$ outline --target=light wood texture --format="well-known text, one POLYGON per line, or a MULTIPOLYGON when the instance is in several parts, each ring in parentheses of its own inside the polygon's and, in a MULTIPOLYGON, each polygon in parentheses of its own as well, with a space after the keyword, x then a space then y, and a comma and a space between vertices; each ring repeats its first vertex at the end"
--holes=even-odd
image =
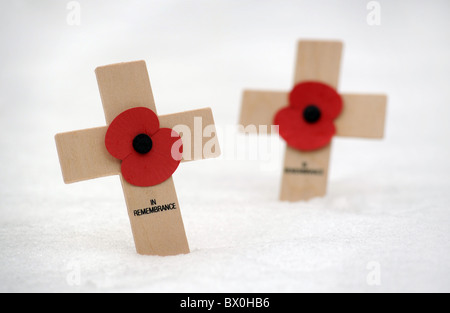
MULTIPOLYGON (((283 201, 295 201, 308 200, 315 197, 323 197, 326 193, 329 163, 331 151, 331 145, 323 149, 317 151, 307 152, 302 152, 288 147, 286 151, 285 160, 280 199, 283 201), (313 175, 306 173, 302 169, 305 163, 309 166, 323 170, 323 175, 313 175)), ((343 44, 338 42, 301 41, 298 46, 297 63, 295 73, 295 84, 307 81, 317 81, 325 83, 335 88, 338 86, 339 80, 343 44)))
POLYGON ((331 151, 331 145, 322 149, 311 152, 301 152, 292 148, 287 147, 285 155, 284 167, 284 171, 282 180, 280 200, 293 202, 309 200, 316 197, 322 197, 326 195, 329 169, 329 163, 331 151))
MULTIPOLYGON (((128 184, 120 174, 124 193, 129 212, 138 209, 149 208, 151 199, 160 204, 177 203, 176 212, 168 211, 139 216, 130 216, 130 221, 137 251, 139 254, 163 256, 177 254, 189 253, 189 248, 178 203, 176 191, 172 180, 155 187, 139 187, 128 184), (153 199, 148 197, 154 195, 153 199)), ((137 62, 123 63, 96 68, 97 79, 107 123, 108 125, 123 111, 136 107, 146 107, 157 113, 146 65, 142 60, 137 62)))
POLYGON ((57 134, 55 138, 58 153, 64 182, 68 184, 101 177, 116 175, 120 173, 121 164, 120 161, 111 156, 107 150, 104 142, 107 127, 96 128, 72 132, 57 134))
POLYGON ((177 197, 174 192, 175 188, 174 183, 172 178, 157 186, 147 188, 143 188, 132 186, 121 177, 121 179, 126 201, 132 230, 137 252, 142 255, 155 255, 166 256, 182 254, 186 254, 190 252, 185 230, 177 197), (140 210, 157 206, 169 205, 175 203, 175 209, 137 216, 134 210, 140 210), (152 205, 151 200, 156 200, 156 205, 152 205))
MULTIPOLYGON (((252 125, 256 126, 256 130, 258 133, 260 125, 269 126, 268 130, 270 134, 270 126, 273 125, 275 115, 281 108, 286 107, 289 103, 288 97, 290 93, 286 92, 264 91, 244 90, 240 119, 240 125, 246 127, 252 125)), ((249 132, 250 128, 245 131, 249 132)))
POLYGON ((342 113, 335 123, 337 130, 337 136, 348 137, 370 138, 379 139, 384 137, 387 100, 387 95, 370 95, 344 94, 343 96, 344 108, 342 113))
POLYGON ((104 110, 106 122, 108 125, 121 113, 129 109, 137 107, 146 107, 157 113, 146 64, 145 61, 137 61, 135 62, 123 63, 98 67, 95 72, 97 77, 98 84, 104 110))
POLYGON ((295 73, 294 83, 296 84, 307 81, 318 81, 329 85, 337 89, 339 81, 343 43, 335 41, 300 41, 298 45, 297 63, 295 73))

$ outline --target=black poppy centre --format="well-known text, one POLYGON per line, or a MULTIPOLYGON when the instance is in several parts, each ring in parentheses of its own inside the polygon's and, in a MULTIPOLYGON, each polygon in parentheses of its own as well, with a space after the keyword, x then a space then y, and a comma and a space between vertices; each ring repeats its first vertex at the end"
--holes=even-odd
POLYGON ((146 134, 140 134, 134 138, 133 142, 133 146, 134 150, 140 154, 146 154, 150 152, 152 150, 153 146, 153 142, 151 138, 146 134))
POLYGON ((310 105, 306 107, 303 112, 303 117, 306 122, 310 124, 312 124, 318 122, 320 119, 322 114, 320 109, 315 105, 310 105))

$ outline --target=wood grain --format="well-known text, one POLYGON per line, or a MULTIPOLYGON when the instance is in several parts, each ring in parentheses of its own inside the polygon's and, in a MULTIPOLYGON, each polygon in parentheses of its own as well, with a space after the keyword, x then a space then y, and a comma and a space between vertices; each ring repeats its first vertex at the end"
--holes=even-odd
POLYGON ((329 85, 337 89, 339 82, 343 44, 342 42, 334 41, 300 41, 298 45, 297 62, 294 83, 296 84, 307 81, 318 81, 329 85))
POLYGON ((59 158, 64 181, 67 184, 113 175, 117 175, 120 173, 121 165, 120 161, 111 156, 107 150, 104 141, 107 127, 96 128, 72 132, 57 134, 55 138, 59 158))
MULTIPOLYGON (((257 126, 255 129, 258 134, 260 125, 268 126, 268 133, 270 133, 270 126, 273 125, 275 114, 282 108, 288 105, 289 99, 288 101, 289 92, 271 91, 265 91, 245 90, 243 96, 239 125, 246 127, 253 125, 257 126)), ((252 128, 246 128, 247 133, 252 128)))
POLYGON ((342 113, 335 123, 337 131, 337 136, 346 137, 368 138, 379 139, 384 137, 387 102, 387 95, 371 95, 349 94, 342 95, 344 103, 344 108, 342 113))
POLYGON ((156 107, 145 61, 138 61, 134 62, 116 64, 99 67, 95 71, 102 100, 107 126, 121 113, 129 109, 137 107, 146 107, 157 113, 156 107))
POLYGON ((121 177, 121 180, 126 202, 137 253, 144 255, 153 255, 166 256, 182 254, 186 254, 190 252, 177 196, 174 192, 175 188, 173 178, 170 179, 157 186, 142 188, 131 185, 121 177), (175 209, 147 214, 138 215, 134 212, 159 206, 171 205, 175 203, 175 209), (152 204, 152 200, 156 200, 156 204, 152 204))

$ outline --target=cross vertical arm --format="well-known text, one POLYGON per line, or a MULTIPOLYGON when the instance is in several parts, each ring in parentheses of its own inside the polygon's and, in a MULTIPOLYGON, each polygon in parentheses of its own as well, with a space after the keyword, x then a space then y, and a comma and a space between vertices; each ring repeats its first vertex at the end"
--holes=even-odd
MULTIPOLYGON (((330 145, 317 151, 307 152, 300 151, 287 147, 285 155, 285 159, 280 198, 283 201, 293 201, 308 200, 312 198, 325 196, 327 188, 327 184, 329 169, 329 163, 331 151, 331 143, 330 145)), ((298 46, 297 63, 295 71, 295 84, 308 81, 316 81, 324 83, 337 88, 339 81, 343 44, 339 42, 307 41, 301 41, 298 46)))
POLYGON ((307 81, 316 81, 324 83, 336 89, 338 88, 340 74, 341 62, 343 47, 343 43, 336 41, 300 41, 298 45, 298 50, 296 62, 295 76, 294 80, 296 84, 307 81))
POLYGON ((156 107, 145 61, 137 61, 135 62, 123 63, 99 67, 95 70, 96 74, 103 106, 106 121, 108 125, 121 113, 129 109, 137 107, 145 107, 150 109, 157 114, 156 107))
MULTIPOLYGON (((144 255, 159 255, 163 256, 189 253, 189 248, 182 219, 173 179, 171 178, 159 185, 151 187, 138 187, 130 184, 120 175, 137 252, 144 255), (139 212, 157 205, 162 206, 167 205, 174 209, 139 216, 139 212)), ((96 73, 100 92, 105 113, 105 117, 108 124, 112 122, 118 114, 135 107, 146 107, 157 113, 145 62, 141 61, 113 65, 97 68, 96 73)))
POLYGON ((121 181, 130 220, 133 235, 135 242, 137 253, 144 255, 153 255, 166 256, 182 254, 188 254, 190 251, 181 214, 178 198, 175 191, 174 181, 172 177, 159 185, 151 187, 137 187, 130 184, 121 177, 121 181), (157 212, 146 215, 140 215, 140 210, 160 206, 169 206, 170 210, 157 212), (152 204, 153 199, 157 204, 152 204))
POLYGON ((331 150, 331 145, 328 146, 317 151, 305 152, 300 152, 288 146, 285 153, 284 169, 282 181, 282 185, 280 198, 284 201, 289 201, 293 202, 297 201, 308 200, 320 196, 325 196, 326 190, 327 180, 331 150))

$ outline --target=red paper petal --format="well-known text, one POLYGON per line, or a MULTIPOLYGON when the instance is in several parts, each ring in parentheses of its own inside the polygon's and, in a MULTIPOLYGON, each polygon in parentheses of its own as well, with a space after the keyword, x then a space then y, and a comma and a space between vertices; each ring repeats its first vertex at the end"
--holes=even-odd
POLYGON ((331 87, 325 84, 318 82, 304 82, 306 83, 301 83, 295 86, 290 95, 290 107, 303 111, 308 105, 316 105, 321 111, 323 118, 334 120, 342 113, 343 103, 341 96, 331 87))
POLYGON ((303 151, 313 151, 327 146, 331 141, 336 132, 335 127, 331 119, 321 118, 316 124, 308 124, 303 118, 303 111, 292 107, 288 107, 279 111, 275 117, 274 124, 279 126, 279 134, 287 143, 291 147, 303 151))
POLYGON ((150 137, 158 131, 160 125, 158 117, 152 110, 142 107, 138 107, 126 111, 117 116, 110 125, 106 134, 105 143, 107 149, 111 155, 118 159, 123 160, 131 154, 135 152, 132 145, 134 138, 140 134, 148 134, 150 137))
POLYGON ((135 186, 143 187, 154 186, 162 183, 171 177, 178 167, 181 161, 183 149, 180 136, 175 131, 165 128, 159 130, 152 136, 153 146, 152 150, 147 154, 143 155, 135 152, 122 161, 122 175, 126 181, 135 186))

